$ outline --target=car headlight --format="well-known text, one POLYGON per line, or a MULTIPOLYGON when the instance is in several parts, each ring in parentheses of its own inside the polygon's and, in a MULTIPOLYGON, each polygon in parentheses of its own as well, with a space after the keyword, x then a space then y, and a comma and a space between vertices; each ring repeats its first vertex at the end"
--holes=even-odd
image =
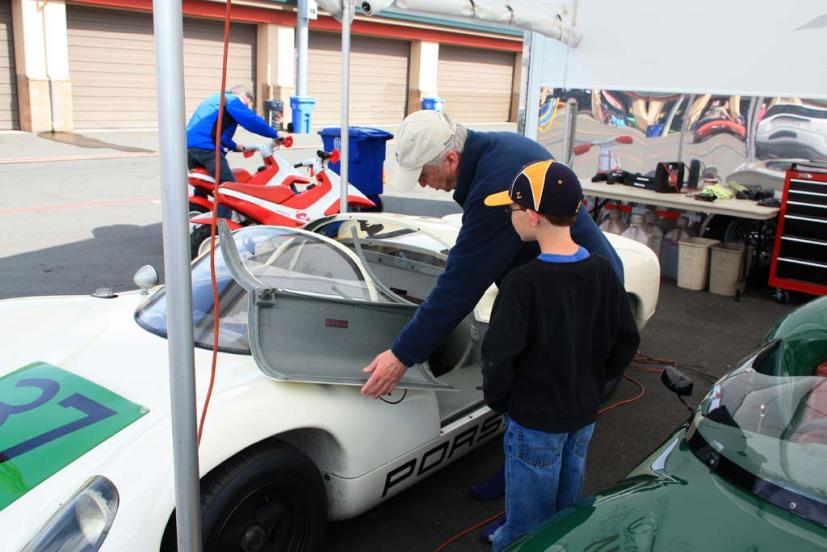
POLYGON ((96 476, 87 481, 49 520, 44 526, 24 548, 22 552, 30 552, 46 550, 58 550, 68 552, 89 552, 98 550, 103 543, 113 522, 119 503, 119 497, 116 487, 106 477, 96 476))

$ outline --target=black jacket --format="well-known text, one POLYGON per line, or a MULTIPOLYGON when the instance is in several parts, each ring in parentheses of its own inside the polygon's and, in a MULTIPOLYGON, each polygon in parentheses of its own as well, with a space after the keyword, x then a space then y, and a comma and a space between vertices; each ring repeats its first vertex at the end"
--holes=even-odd
MULTIPOLYGON (((481 132, 469 131, 462 154, 457 183, 453 198, 463 209, 462 226, 455 244, 450 251, 445 270, 425 302, 418 309, 414 317, 397 336, 391 348, 398 359, 408 366, 427 360, 456 326, 474 307, 488 287, 496 281, 497 285, 510 270, 535 258, 540 253, 537 244, 522 242, 502 209, 484 206, 483 201, 487 195, 507 189, 518 172, 528 163, 549 159, 551 154, 536 142, 513 132, 481 132)), ((581 210, 571 229, 573 239, 591 252, 601 253, 610 260, 619 276, 623 277, 622 263, 616 252, 585 209, 581 210)))
POLYGON ((553 433, 571 432, 594 421, 606 381, 621 374, 633 358, 639 344, 639 335, 625 290, 606 259, 594 253, 586 259, 570 263, 554 263, 537 260, 511 271, 501 288, 493 309, 491 323, 483 343, 484 400, 495 411, 506 412, 521 425, 532 429, 553 433))

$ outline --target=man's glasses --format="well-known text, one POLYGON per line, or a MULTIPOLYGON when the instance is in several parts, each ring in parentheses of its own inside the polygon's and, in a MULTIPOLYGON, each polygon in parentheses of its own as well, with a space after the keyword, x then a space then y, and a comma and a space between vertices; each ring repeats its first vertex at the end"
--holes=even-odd
POLYGON ((513 205, 509 205, 509 206, 504 207, 504 210, 507 215, 511 216, 513 212, 524 211, 528 209, 521 207, 514 207, 513 205))

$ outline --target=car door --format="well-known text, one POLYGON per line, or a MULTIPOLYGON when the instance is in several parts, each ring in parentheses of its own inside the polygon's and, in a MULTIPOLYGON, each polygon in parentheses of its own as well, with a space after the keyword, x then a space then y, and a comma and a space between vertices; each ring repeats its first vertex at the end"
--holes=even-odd
MULTIPOLYGON (((299 229, 259 226, 243 228, 232 235, 225 225, 219 227, 221 251, 232 276, 248 293, 248 329, 251 352, 259 368, 270 377, 285 381, 354 385, 362 385, 368 377, 362 370, 380 352, 386 349, 416 311, 416 306, 372 278, 362 259, 350 249, 328 237, 299 229)), ((397 386, 406 389, 454 390, 451 386, 434 377, 426 364, 417 364, 409 368, 397 386)))

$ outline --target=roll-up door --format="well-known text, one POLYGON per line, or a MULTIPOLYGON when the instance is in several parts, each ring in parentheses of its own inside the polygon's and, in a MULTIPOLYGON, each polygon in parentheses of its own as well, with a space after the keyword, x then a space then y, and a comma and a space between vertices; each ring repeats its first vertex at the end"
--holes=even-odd
POLYGON ((438 88, 439 96, 445 99, 445 111, 461 122, 504 122, 509 121, 515 57, 514 53, 452 46, 439 45, 438 88))
MULTIPOLYGON (((410 43, 406 41, 357 36, 353 36, 351 42, 350 73, 350 124, 398 123, 404 118, 407 98, 407 80, 410 43)), ((341 35, 332 33, 312 32, 309 37, 308 80, 309 95, 317 101, 313 117, 313 124, 339 126, 341 119, 341 35)))
POLYGON ((12 25, 10 4, 9 0, 0 0, 0 130, 18 129, 18 115, 17 88, 14 58, 12 25))
MULTIPOLYGON (((157 126, 156 100, 155 58, 152 15, 147 13, 109 10, 69 5, 67 11, 70 75, 72 83, 75 128, 151 128, 157 126)), ((184 62, 187 117, 199 102, 219 88, 221 80, 221 62, 223 43, 223 22, 208 20, 184 19, 184 62)), ((254 91, 256 30, 254 25, 232 24, 228 59, 228 85, 244 84, 254 91)))

